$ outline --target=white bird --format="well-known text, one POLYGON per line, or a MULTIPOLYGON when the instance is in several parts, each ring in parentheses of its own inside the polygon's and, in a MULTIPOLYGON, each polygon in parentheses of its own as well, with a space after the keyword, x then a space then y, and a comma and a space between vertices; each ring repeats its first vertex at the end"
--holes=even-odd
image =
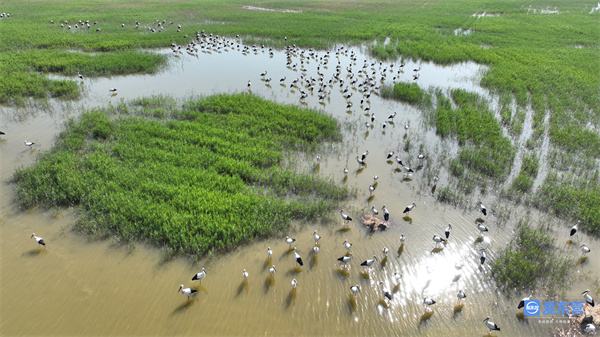
POLYGON ((448 239, 450 235, 451 229, 452 231, 452 227, 451 224, 448 224, 448 225, 445 231, 445 235, 446 239, 448 239))
POLYGON ((394 118, 397 114, 397 112, 394 112, 388 116, 389 121, 390 120, 394 119, 394 118))
POLYGON ((416 207, 416 203, 413 202, 412 204, 406 206, 403 212, 404 214, 408 213, 414 209, 416 207))
POLYGON ((195 274, 192 278, 192 280, 202 281, 206 276, 206 272, 204 266, 201 271, 195 274))
POLYGON ((394 156, 395 152, 393 151, 392 151, 388 153, 386 159, 388 160, 392 158, 394 156))
POLYGON ((114 93, 118 92, 117 91, 117 89, 115 88, 111 88, 110 87, 109 92, 114 93))
POLYGON ((43 238, 39 236, 36 235, 36 233, 32 233, 31 238, 33 238, 36 242, 38 244, 42 246, 45 246, 46 244, 43 238))
POLYGON ((594 335, 596 331, 596 328, 594 324, 593 323, 589 323, 587 324, 586 324, 583 331, 587 334, 594 335))
POLYGON ((273 266, 269 267, 268 271, 271 275, 275 275, 274 274, 276 271, 275 265, 271 265, 273 266))
POLYGON ((487 257, 486 251, 482 249, 480 252, 480 262, 482 266, 485 262, 487 257))
POLYGON ((296 240, 295 238, 292 238, 288 236, 286 236, 285 241, 289 246, 289 247, 291 250, 292 246, 296 240))
POLYGON ((371 213, 372 211, 373 215, 378 215, 379 211, 374 207, 376 206, 372 206, 371 209, 371 213))
POLYGON ((345 265, 347 265, 351 260, 352 256, 350 255, 345 255, 341 257, 337 259, 337 260, 341 262, 345 265))
POLYGON ((572 236, 576 234, 578 230, 578 225, 579 221, 578 223, 571 227, 570 234, 570 236, 572 236))
POLYGON ((371 196, 374 191, 375 189, 375 186, 371 184, 370 184, 368 188, 369 189, 369 193, 371 196))
POLYGON ((302 259, 300 255, 297 252, 295 248, 294 251, 294 257, 297 263, 301 266, 303 266, 303 264, 304 264, 302 259))
POLYGON ((496 330, 496 331, 500 331, 500 329, 497 324, 491 321, 489 317, 486 317, 483 321, 486 326, 489 330, 490 332, 496 330))
POLYGON ((393 277, 394 280, 396 284, 399 284, 402 276, 398 272, 394 272, 393 277))
POLYGON ((477 226, 477 227, 480 232, 480 234, 483 234, 483 232, 487 232, 489 231, 487 227, 482 223, 478 223, 477 226))
POLYGON ((389 211, 386 207, 386 205, 383 205, 382 208, 382 210, 384 214, 384 219, 385 221, 389 221, 390 212, 389 211))
POLYGON ((371 267, 377 259, 376 255, 375 257, 374 255, 372 259, 368 259, 362 262, 360 265, 366 267, 371 267))
POLYGON ((312 249, 313 253, 316 254, 320 252, 320 247, 316 244, 315 244, 312 249))
POLYGON ((517 309, 520 309, 524 307, 525 306, 525 302, 529 301, 531 297, 531 295, 530 294, 529 296, 522 298, 519 303, 517 307, 517 309))
POLYGON ((298 282, 295 278, 291 280, 291 285, 292 289, 296 289, 298 284, 298 282))
POLYGON ((313 238, 315 242, 315 244, 318 243, 321 238, 321 237, 317 232, 315 229, 313 232, 313 238))
POLYGON ((24 145, 31 148, 35 143, 27 140, 25 140, 24 143, 24 145))
POLYGON ((373 177, 374 184, 379 178, 378 175, 376 175, 374 176, 373 177))
POLYGON ((591 250, 590 249, 587 245, 583 244, 580 247, 580 249, 582 253, 582 255, 584 255, 590 253, 591 250))
POLYGON ((243 279, 246 280, 248 279, 249 275, 249 274, 246 269, 243 269, 242 274, 243 279))
POLYGON ((429 307, 429 306, 433 305, 437 303, 434 299, 427 297, 426 296, 423 300, 423 304, 424 304, 429 307))
POLYGON ((268 247, 267 250, 267 257, 270 258, 272 257, 273 253, 272 249, 270 248, 272 247, 268 247))
POLYGON ((460 289, 457 294, 457 297, 459 301, 460 301, 466 298, 467 296, 463 290, 461 289, 460 289))
POLYGON ((480 211, 482 212, 484 216, 487 216, 487 208, 481 203, 483 202, 479 202, 480 211))
POLYGON ((590 290, 588 289, 583 292, 582 293, 583 297, 587 304, 591 305, 593 308, 595 305, 595 304, 594 300, 590 294, 590 290))
POLYGON ((401 234, 400 237, 400 242, 403 244, 405 242, 406 238, 404 234, 401 234))
POLYGON ((386 256, 388 255, 389 251, 390 250, 386 247, 385 246, 382 250, 383 255, 386 256))
POLYGON ((349 172, 348 168, 344 168, 344 171, 343 171, 346 176, 349 172))
POLYGON ((358 294, 361 290, 360 286, 358 285, 352 285, 350 288, 351 292, 353 296, 357 296, 358 294))
POLYGON ((433 235, 432 239, 435 243, 436 248, 440 243, 447 243, 447 240, 438 235, 433 235))
POLYGON ((197 290, 192 288, 184 288, 184 286, 185 285, 181 284, 178 291, 181 294, 187 297, 188 299, 188 300, 197 293, 197 290))
POLYGON ((340 214, 340 215, 344 221, 344 223, 346 223, 352 221, 352 217, 351 217, 347 214, 341 209, 339 210, 340 214))
POLYGON ((384 287, 384 283, 383 281, 379 281, 379 283, 378 283, 380 286, 383 294, 386 299, 390 301, 393 299, 393 295, 389 290, 384 287))
POLYGON ((344 248, 349 251, 351 250, 352 246, 352 244, 347 240, 346 239, 343 243, 344 248))

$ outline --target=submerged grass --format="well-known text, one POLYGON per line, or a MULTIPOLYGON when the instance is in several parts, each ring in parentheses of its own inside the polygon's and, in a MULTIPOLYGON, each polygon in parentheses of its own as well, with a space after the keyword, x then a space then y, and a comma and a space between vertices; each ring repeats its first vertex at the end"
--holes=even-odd
POLYGON ((552 291, 560 290, 567 280, 571 263, 566 257, 559 255, 554 244, 554 239, 541 228, 533 229, 524 222, 520 222, 516 234, 511 243, 494 261, 492 265, 492 272, 497 284, 506 289, 527 290, 533 289, 546 288, 552 291))
MULTIPOLYGON (((167 120, 124 114, 111 119, 105 111, 85 112, 80 119, 70 121, 66 129, 60 136, 54 149, 43 157, 32 167, 20 170, 15 175, 18 199, 23 207, 40 206, 79 206, 83 212, 77 228, 90 234, 103 235, 111 234, 124 241, 145 241, 168 248, 179 254, 201 255, 234 247, 241 243, 282 231, 295 219, 315 219, 346 196, 346 190, 312 175, 297 173, 282 167, 284 151, 313 149, 323 142, 340 140, 337 123, 331 118, 310 110, 275 104, 247 94, 213 96, 188 102, 180 109, 172 112, 167 120)), ((168 107, 172 100, 154 97, 134 101, 132 106, 168 107)))

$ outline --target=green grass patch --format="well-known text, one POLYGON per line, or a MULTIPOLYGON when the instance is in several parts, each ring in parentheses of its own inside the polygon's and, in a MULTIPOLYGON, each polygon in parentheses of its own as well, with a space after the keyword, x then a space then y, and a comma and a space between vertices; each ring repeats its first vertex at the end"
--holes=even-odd
MULTIPOLYGON (((53 150, 46 154, 32 167, 20 170, 15 175, 17 199, 23 207, 42 206, 79 206, 83 214, 76 227, 86 233, 98 235, 111 234, 124 241, 146 241, 158 246, 164 246, 177 253, 199 256, 214 251, 222 251, 256 238, 261 238, 286 230, 292 220, 311 220, 321 216, 347 195, 346 190, 311 174, 298 173, 283 166, 284 156, 288 151, 314 149, 324 142, 340 140, 340 135, 336 121, 315 111, 277 104, 246 94, 213 96, 188 102, 164 119, 149 118, 145 116, 121 114, 112 118, 104 111, 85 112, 78 120, 71 120, 53 150)), ((133 101, 132 111, 138 106, 150 106, 154 109, 169 106, 172 100, 155 97, 133 101)))
POLYGON ((571 263, 566 257, 561 256, 554 244, 554 239, 541 228, 535 229, 524 223, 520 223, 515 236, 508 247, 502 251, 492 264, 492 273, 498 285, 505 289, 527 290, 545 288, 558 291, 566 282, 571 263))
POLYGON ((517 176, 514 180, 511 186, 511 190, 519 194, 522 194, 530 191, 533 186, 534 181, 537 175, 539 167, 539 163, 538 159, 535 155, 531 154, 525 154, 522 160, 521 170, 517 176))
POLYGON ((478 96, 459 89, 451 91, 452 98, 458 107, 452 108, 449 99, 440 94, 437 95, 437 107, 434 113, 435 117, 436 132, 443 137, 455 137, 461 146, 457 162, 451 165, 451 171, 456 177, 464 174, 464 169, 468 168, 486 177, 499 181, 503 179, 509 174, 510 166, 505 163, 512 163, 514 155, 514 149, 510 142, 502 133, 499 123, 487 107, 486 103, 478 96))
POLYGON ((415 83, 409 83, 399 82, 391 86, 383 86, 381 90, 381 95, 385 98, 389 98, 408 103, 414 105, 419 105, 430 104, 430 95, 419 87, 419 85, 415 83))
POLYGON ((600 185, 597 179, 582 181, 578 180, 568 181, 562 181, 555 175, 551 175, 546 180, 537 193, 536 199, 536 204, 539 208, 553 212, 560 217, 568 219, 575 219, 581 221, 581 226, 584 230, 596 235, 600 235, 600 185))

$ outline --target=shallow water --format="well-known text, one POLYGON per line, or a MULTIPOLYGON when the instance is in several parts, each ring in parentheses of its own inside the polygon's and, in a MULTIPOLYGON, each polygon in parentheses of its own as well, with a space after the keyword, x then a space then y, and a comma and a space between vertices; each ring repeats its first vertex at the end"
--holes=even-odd
MULTIPOLYGON (((474 221, 480 215, 475 208, 466 211, 437 203, 430 194, 429 180, 436 173, 441 154, 456 153, 456 143, 440 139, 425 125, 421 112, 410 106, 371 95, 371 110, 377 117, 372 130, 363 125, 369 118, 359 109, 360 96, 356 91, 351 99, 354 104, 350 114, 336 85, 326 105, 320 105, 315 95, 306 98, 306 106, 322 110, 340 121, 344 135, 342 143, 325 145, 320 152, 322 159, 318 173, 357 190, 357 197, 341 206, 357 219, 373 205, 379 208, 386 203, 392 214, 392 226, 388 231, 369 234, 356 221, 344 232, 340 223, 299 225, 293 233, 306 264, 299 273, 281 237, 254 243, 205 262, 208 273, 195 300, 188 302, 177 293, 179 284, 192 285, 191 276, 203 266, 180 259, 162 264, 160 251, 137 244, 134 249, 115 245, 111 241, 91 242, 69 230, 76 217, 76 210, 16 210, 13 187, 9 181, 15 169, 32 164, 37 156, 50 148, 65 120, 88 108, 154 94, 165 94, 180 98, 224 92, 246 91, 247 80, 252 81, 251 92, 279 102, 299 104, 299 93, 290 91, 290 81, 300 74, 286 67, 286 54, 276 50, 271 58, 266 48, 247 55, 230 48, 228 52, 201 53, 197 56, 170 57, 169 67, 158 74, 85 79, 85 97, 74 103, 51 102, 48 106, 1 110, 0 120, 8 135, 0 143, 2 160, 1 183, 0 328, 1 335, 88 335, 214 335, 313 336, 317 335, 384 336, 398 335, 441 336, 480 336, 488 332, 481 321, 488 315, 501 327, 504 336, 547 336, 550 325, 522 322, 515 317, 517 298, 506 298, 497 291, 490 277, 489 265, 478 266, 478 249, 486 249, 490 260, 512 236, 512 224, 499 223, 493 215, 487 221, 491 232, 480 243, 474 221), (416 168, 420 143, 428 156, 412 181, 405 181, 385 159, 386 152, 394 150, 416 168), (386 265, 376 264, 365 279, 358 262, 375 255, 381 257, 383 246, 390 250, 386 265), (353 243, 351 269, 348 274, 340 273, 336 258, 346 253, 341 243, 346 239, 353 243), (432 234, 442 235, 447 223, 454 225, 449 244, 443 250, 434 250, 432 234), (268 281, 265 265, 265 250, 268 245, 274 249, 273 263, 278 267, 273 282, 268 281), (309 255, 314 228, 322 235, 321 252, 316 256, 309 255), (378 280, 395 293, 389 307, 383 305, 378 280), (423 319, 425 295, 437 300, 432 317, 423 319), (402 208, 414 200, 417 204, 410 223, 401 219, 402 208), (39 250, 29 236, 33 230, 47 239, 48 248, 39 250), (454 312, 458 288, 468 293, 461 312, 454 312), (355 156, 369 149, 368 165, 359 172, 355 156), (351 284, 361 284, 362 291, 354 303, 349 298, 351 284), (394 124, 382 130, 381 123, 392 111, 398 111, 394 124), (371 201, 367 188, 377 174, 379 184, 371 201), (259 74, 265 70, 273 80, 270 88, 260 81, 259 74), (245 268, 251 274, 247 286, 242 285, 241 270, 245 268), (40 144, 30 151, 22 143, 25 138, 40 144), (399 287, 394 287, 393 272, 403 274, 399 287), (290 292, 290 280, 295 277, 299 283, 296 293, 290 292), (399 238, 401 233, 408 237, 402 249, 399 238), (118 88, 118 96, 108 95, 111 87, 118 88), (411 141, 410 151, 403 150, 407 138, 411 141), (351 171, 344 183, 343 167, 351 171), (286 76, 286 86, 279 86, 279 79, 286 76), (407 132, 404 128, 405 122, 411 123, 407 132)), ((462 88, 486 96, 490 95, 477 84, 485 68, 472 62, 445 67, 431 63, 408 60, 399 80, 412 81, 412 68, 421 68, 417 83, 425 88, 462 88)), ((590 274, 599 261, 594 258, 577 270, 583 276, 569 294, 589 285, 598 274, 590 274)), ((357 71, 368 57, 363 48, 354 48, 358 60, 353 68, 357 71)), ((333 52, 327 69, 320 68, 326 79, 332 76, 337 61, 333 52)), ((311 59, 306 66, 308 76, 315 76, 317 62, 311 59)), ((582 237, 594 252, 600 250, 598 241, 582 237)), ((349 54, 338 57, 343 70, 350 62, 349 54)), ((378 73, 390 63, 374 65, 378 73)))

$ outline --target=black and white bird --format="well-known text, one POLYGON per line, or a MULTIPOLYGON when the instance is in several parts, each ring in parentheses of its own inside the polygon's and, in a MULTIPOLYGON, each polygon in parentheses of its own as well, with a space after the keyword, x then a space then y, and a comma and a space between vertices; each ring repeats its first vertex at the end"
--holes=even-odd
POLYGON ((393 151, 392 151, 388 153, 386 157, 387 160, 389 160, 394 156, 395 152, 393 151))
POLYGON ((343 243, 343 247, 348 251, 350 251, 352 247, 352 243, 351 243, 347 240, 346 239, 343 243))
POLYGON ((291 250, 292 248, 292 246, 296 240, 295 238, 292 238, 288 236, 286 236, 285 241, 288 245, 291 250))
POLYGON ((109 91, 110 92, 114 94, 117 93, 117 89, 115 88, 110 88, 109 91))
POLYGON ((321 238, 321 237, 315 229, 313 232, 313 237, 315 244, 319 244, 318 243, 321 238))
POLYGON ((302 259, 298 252, 297 252, 295 248, 294 251, 294 257, 296 261, 299 264, 297 265, 303 266, 303 264, 304 264, 302 259))
POLYGON ((274 275, 276 271, 275 265, 271 265, 273 266, 269 267, 268 272, 269 272, 271 276, 275 276, 274 275))
POLYGON ((339 211, 342 218, 345 224, 346 224, 351 221, 352 221, 352 217, 348 215, 348 214, 343 211, 343 209, 340 209, 339 211))
POLYGON ((479 229, 480 234, 483 234, 483 232, 487 232, 489 231, 487 227, 488 226, 486 226, 482 223, 478 223, 477 225, 478 231, 479 229))
POLYGON ((318 244, 315 243, 315 244, 312 249, 312 250, 314 254, 318 254, 320 252, 320 248, 318 244))
POLYGON ((485 262, 487 257, 487 255, 484 249, 480 250, 480 263, 482 266, 485 262))
POLYGON ((38 245, 45 246, 46 244, 43 238, 39 236, 36 235, 36 233, 32 233, 31 236, 36 242, 38 245))
POLYGON ((581 244, 580 247, 580 248, 582 255, 585 255, 591 252, 590 248, 585 244, 581 244))
POLYGON ((482 202, 479 202, 479 206, 480 210, 483 214, 485 216, 487 216, 487 209, 483 204, 482 202))
POLYGON ((523 298, 522 298, 518 304, 517 309, 520 309, 524 307, 525 306, 525 302, 529 301, 531 297, 531 295, 528 296, 523 298))
POLYGON ((497 324, 492 321, 491 322, 489 317, 486 317, 483 321, 485 325, 489 330, 489 332, 494 331, 500 331, 500 329, 497 324))
POLYGON ((459 301, 461 301, 467 297, 466 293, 461 289, 460 289, 457 294, 457 297, 459 301))
POLYGON ((403 212, 404 214, 408 213, 414 209, 416 207, 416 203, 413 202, 412 204, 406 206, 403 212))
POLYGON ((291 285, 292 289, 296 289, 298 284, 298 282, 294 277, 291 281, 291 285))
POLYGON ((425 297, 423 300, 423 304, 427 306, 428 310, 430 306, 435 304, 437 303, 433 298, 425 297))
POLYGON ((433 235, 432 239, 434 242, 436 247, 441 243, 447 244, 447 240, 438 235, 433 235))
POLYGON ((445 230, 445 235, 446 239, 448 239, 450 235, 452 228, 451 224, 448 224, 448 225, 445 230))
POLYGON ((2 131, 0 131, 0 135, 5 135, 6 133, 2 131))
POLYGON ((273 254, 273 252, 270 246, 269 248, 268 246, 267 251, 267 258, 271 258, 273 254))
POLYGON ((571 227, 570 231, 570 235, 571 237, 575 235, 576 234, 578 230, 578 226, 579 222, 577 223, 571 227))
POLYGON ((379 211, 374 207, 376 206, 372 206, 371 209, 371 213, 372 211, 373 215, 378 215, 379 213, 379 211))
POLYGON ((362 262, 360 265, 364 267, 370 267, 375 263, 373 262, 377 261, 377 257, 374 255, 372 259, 368 259, 362 262))
POLYGON ((375 190, 375 186, 372 184, 370 184, 368 188, 370 196, 371 195, 372 195, 375 190))
POLYGON ((397 112, 394 112, 388 116, 388 118, 389 120, 393 120, 397 114, 397 112))
POLYGON ((378 283, 381 288, 381 290, 383 294, 384 298, 390 301, 393 299, 393 295, 385 286, 383 281, 379 281, 378 283))
POLYGON ((403 234, 400 235, 400 240, 401 244, 405 244, 404 243, 406 239, 405 235, 403 234))
POLYGON ((584 327, 583 329, 584 333, 588 334, 589 335, 594 335, 596 332, 596 326, 592 323, 587 323, 584 327))
POLYGON ((383 205, 382 208, 383 213, 384 217, 385 222, 386 221, 389 221, 390 213, 388 209, 387 210, 386 205, 383 205))
POLYGON ((25 140, 24 143, 24 145, 30 148, 37 143, 33 142, 30 142, 32 141, 25 140))
POLYGON ((197 293, 197 290, 192 288, 184 288, 184 286, 182 283, 179 287, 179 288, 178 292, 184 296, 186 296, 188 300, 192 297, 197 293))
POLYGON ((345 255, 343 256, 338 258, 337 260, 341 262, 342 264, 346 265, 351 261, 352 257, 351 255, 345 255))
POLYGON ((594 300, 590 294, 590 290, 588 289, 583 292, 582 293, 583 297, 587 304, 591 305, 593 308, 595 305, 595 304, 594 300))
POLYGON ((192 278, 193 281, 201 281, 207 276, 205 268, 203 267, 201 271, 195 274, 192 278))
POLYGON ((243 269, 242 272, 242 276, 243 280, 247 280, 249 276, 249 274, 246 269, 243 269))
POLYGON ((351 292, 353 296, 357 296, 358 294, 359 292, 360 294, 361 289, 359 285, 352 285, 350 288, 351 292))

